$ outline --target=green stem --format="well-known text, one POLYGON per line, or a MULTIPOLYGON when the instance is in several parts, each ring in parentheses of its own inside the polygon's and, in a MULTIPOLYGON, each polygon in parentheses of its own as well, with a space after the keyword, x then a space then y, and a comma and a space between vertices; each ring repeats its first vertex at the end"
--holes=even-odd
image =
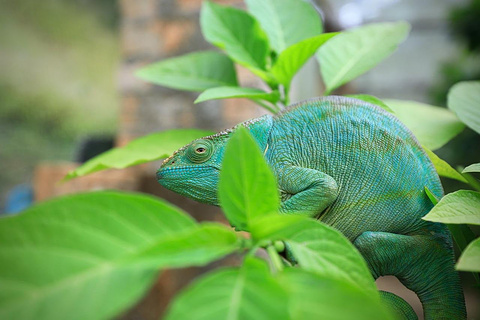
POLYGON ((468 173, 462 173, 463 177, 467 180, 468 184, 475 189, 475 190, 480 192, 480 182, 473 177, 473 176, 468 173))
POLYGON ((289 86, 284 86, 284 93, 283 104, 286 106, 290 105, 289 104, 290 99, 289 96, 289 88, 290 90, 289 86))
POLYGON ((249 257, 254 256, 254 255, 256 252, 260 247, 259 245, 254 245, 256 246, 251 247, 248 251, 246 255, 246 257, 249 257))
POLYGON ((275 271, 282 271, 284 267, 282 260, 278 253, 273 245, 269 245, 267 248, 267 252, 270 258, 275 269, 275 271))
POLYGON ((273 114, 275 114, 279 111, 276 106, 277 105, 273 105, 272 107, 263 102, 259 100, 253 100, 254 102, 258 104, 262 107, 269 111, 273 114))

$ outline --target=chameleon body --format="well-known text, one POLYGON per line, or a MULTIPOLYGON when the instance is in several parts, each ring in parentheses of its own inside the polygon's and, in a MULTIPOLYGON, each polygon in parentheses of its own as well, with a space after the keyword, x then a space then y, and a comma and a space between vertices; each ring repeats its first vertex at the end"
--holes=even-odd
MULTIPOLYGON (((384 275, 394 275, 408 288, 416 292, 422 303, 426 319, 466 319, 464 299, 458 276, 454 269, 454 260, 451 236, 444 225, 425 221, 420 219, 434 207, 425 192, 426 187, 438 198, 443 197, 443 190, 438 176, 431 162, 414 136, 396 117, 377 106, 355 99, 333 96, 297 103, 276 116, 267 115, 243 123, 255 139, 276 176, 281 197, 281 210, 286 213, 298 211, 304 212, 339 230, 354 244, 364 257, 375 279, 384 275)), ((169 189, 202 202, 218 205, 217 190, 221 162, 227 141, 235 128, 199 139, 180 149, 164 162, 157 173, 158 182, 169 189)), ((386 293, 385 300, 401 311, 405 309, 405 303, 398 297, 386 293)))

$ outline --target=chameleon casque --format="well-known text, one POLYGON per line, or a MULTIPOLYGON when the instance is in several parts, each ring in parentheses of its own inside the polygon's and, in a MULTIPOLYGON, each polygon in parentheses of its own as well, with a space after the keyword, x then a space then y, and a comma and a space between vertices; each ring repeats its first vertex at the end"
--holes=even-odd
MULTIPOLYGON (((466 319, 464 298, 458 275, 454 269, 453 245, 449 231, 443 224, 429 222, 420 219, 434 207, 425 192, 425 186, 438 198, 443 197, 443 190, 438 176, 431 162, 415 137, 396 117, 379 107, 360 100, 343 97, 331 96, 305 101, 291 106, 276 116, 267 115, 242 123, 251 133, 263 152, 266 160, 276 176, 281 197, 281 211, 285 213, 302 211, 339 230, 352 242, 365 258, 374 278, 385 275, 394 275, 408 288, 416 293, 422 303, 426 319, 466 319)), ((162 164, 157 173, 158 183, 171 190, 204 203, 219 205, 217 189, 222 160, 226 144, 235 127, 216 134, 196 140, 177 151, 162 164)), ((385 294, 384 299, 407 317, 414 317, 406 311, 409 307, 402 299, 392 294, 385 294)))

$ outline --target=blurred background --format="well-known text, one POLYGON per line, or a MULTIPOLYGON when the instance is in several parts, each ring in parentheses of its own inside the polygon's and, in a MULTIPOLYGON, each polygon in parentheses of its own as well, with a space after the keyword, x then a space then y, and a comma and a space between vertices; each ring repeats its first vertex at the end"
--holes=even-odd
POLYGON ((119 95, 116 79, 121 55, 119 31, 120 14, 116 0, 68 0, 64 1, 48 0, 39 2, 34 0, 0 1, 0 165, 0 211, 6 210, 6 196, 15 186, 22 185, 19 190, 28 195, 28 185, 32 185, 35 166, 44 161, 75 160, 81 141, 90 136, 113 137, 118 127, 119 95))
MULTIPOLYGON (((0 0, 0 213, 11 213, 19 211, 31 202, 70 192, 107 188, 141 191, 159 195, 180 205, 199 219, 221 219, 216 209, 180 199, 158 186, 153 176, 158 163, 120 171, 105 171, 62 184, 57 183, 69 170, 93 156, 114 146, 122 146, 137 137, 156 131, 180 127, 191 127, 219 130, 264 113, 249 101, 239 100, 212 101, 193 106, 195 95, 148 84, 134 77, 135 70, 149 63, 197 50, 212 48, 202 38, 198 22, 201 0, 0 0)), ((406 20, 413 26, 410 36, 393 55, 372 70, 341 89, 337 93, 366 93, 382 98, 413 100, 445 107, 447 90, 459 80, 480 80, 480 0, 316 0, 315 5, 324 18, 327 31, 337 31, 373 22, 406 20)), ((437 152, 453 166, 465 166, 480 160, 479 137, 467 128, 461 135, 437 152)), ((316 62, 312 60, 302 70, 295 80, 292 90, 292 101, 318 96, 323 92, 316 62)), ((150 296, 143 303, 149 311, 134 311, 125 317, 149 319, 161 312, 157 299, 150 296)), ((257 80, 244 70, 239 68, 240 82, 244 85, 257 86, 257 80)), ((172 294, 177 283, 153 288, 159 296, 172 294)), ((464 186, 445 179, 444 185, 447 192, 464 186)), ((236 0, 214 1, 243 8, 243 2, 236 0)), ((192 277, 200 271, 191 271, 192 277)), ((172 275, 167 272, 164 281, 172 275)))

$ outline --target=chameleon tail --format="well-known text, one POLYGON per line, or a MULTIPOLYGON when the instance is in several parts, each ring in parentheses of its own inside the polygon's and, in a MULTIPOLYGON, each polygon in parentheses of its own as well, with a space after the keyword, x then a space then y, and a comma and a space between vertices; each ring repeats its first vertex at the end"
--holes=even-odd
POLYGON ((398 296, 392 293, 384 291, 380 291, 380 295, 382 300, 385 304, 389 305, 390 307, 398 317, 399 319, 414 320, 419 320, 416 314, 410 305, 404 300, 398 296))
POLYGON ((356 239, 354 243, 366 259, 374 278, 385 275, 394 275, 408 288, 417 294, 423 306, 425 319, 466 319, 464 298, 458 274, 454 269, 454 257, 450 239, 443 232, 429 235, 403 235, 381 232, 365 232, 356 239))

